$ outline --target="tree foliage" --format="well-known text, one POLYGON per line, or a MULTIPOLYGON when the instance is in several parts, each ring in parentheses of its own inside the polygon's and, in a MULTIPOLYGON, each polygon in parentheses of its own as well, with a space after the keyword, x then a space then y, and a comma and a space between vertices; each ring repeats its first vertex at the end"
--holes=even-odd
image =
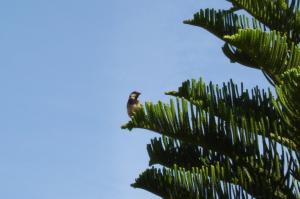
POLYGON ((262 71, 275 88, 276 93, 256 87, 251 89, 245 89, 243 84, 238 85, 231 80, 223 85, 207 84, 201 79, 185 81, 176 91, 170 91, 165 94, 172 96, 169 103, 157 102, 159 103, 146 102, 143 108, 136 113, 128 123, 121 127, 125 129, 141 128, 156 132, 162 136, 154 139, 147 146, 150 167, 137 178, 132 187, 145 189, 166 199, 230 198, 300 198, 300 169, 299 165, 300 149, 300 16, 299 8, 300 0, 228 0, 232 6, 229 10, 201 9, 192 19, 184 21, 184 23, 200 27, 205 29, 224 41, 223 53, 233 62, 262 71))

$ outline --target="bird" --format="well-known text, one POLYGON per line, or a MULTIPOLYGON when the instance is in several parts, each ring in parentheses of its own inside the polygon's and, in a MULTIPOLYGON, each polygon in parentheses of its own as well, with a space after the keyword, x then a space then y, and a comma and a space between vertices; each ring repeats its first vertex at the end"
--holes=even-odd
POLYGON ((127 112, 129 117, 134 117, 132 116, 136 113, 135 112, 142 108, 142 106, 138 99, 138 98, 141 93, 136 91, 133 91, 129 96, 129 98, 127 104, 127 112))

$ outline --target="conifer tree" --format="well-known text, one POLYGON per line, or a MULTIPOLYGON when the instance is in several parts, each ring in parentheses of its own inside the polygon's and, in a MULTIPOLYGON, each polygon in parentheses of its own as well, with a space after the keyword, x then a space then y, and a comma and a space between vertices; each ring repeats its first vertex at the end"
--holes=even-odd
POLYGON ((161 137, 154 138, 147 146, 150 167, 140 175, 131 186, 144 189, 166 199, 234 198, 284 198, 289 199, 300 198, 300 169, 299 165, 300 147, 300 14, 299 6, 300 0, 227 0, 232 6, 227 10, 203 9, 196 13, 192 19, 184 21, 184 23, 200 27, 205 29, 224 41, 223 52, 231 62, 262 71, 265 76, 275 89, 276 93, 256 87, 249 89, 244 89, 243 84, 237 85, 231 80, 221 85, 206 83, 201 79, 184 81, 176 91, 165 92, 170 96, 170 102, 166 103, 160 102, 156 103, 146 102, 142 108, 122 128, 130 130, 137 128, 146 129, 158 133, 161 137))

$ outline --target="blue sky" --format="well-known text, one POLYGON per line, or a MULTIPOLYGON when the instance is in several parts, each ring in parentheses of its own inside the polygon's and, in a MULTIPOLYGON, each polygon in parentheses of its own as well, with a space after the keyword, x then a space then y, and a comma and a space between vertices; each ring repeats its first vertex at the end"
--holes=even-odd
POLYGON ((222 42, 202 29, 182 24, 183 20, 191 17, 198 9, 208 7, 223 8, 228 5, 218 0, 163 0, 148 1, 144 0, 116 0, 104 1, 88 0, 84 1, 74 0, 12 0, 0 2, 0 93, 0 198, 11 199, 93 199, 112 198, 129 199, 136 198, 153 199, 157 197, 145 191, 131 188, 130 184, 148 165, 148 157, 146 151, 146 145, 155 134, 143 130, 123 131, 119 127, 129 119, 126 113, 126 102, 129 94, 133 89, 142 92, 141 100, 146 101, 169 100, 163 93, 177 88, 186 79, 203 77, 205 81, 223 82, 232 78, 237 82, 243 81, 248 88, 258 84, 267 88, 267 83, 260 72, 241 67, 237 64, 231 64, 221 51, 222 42))

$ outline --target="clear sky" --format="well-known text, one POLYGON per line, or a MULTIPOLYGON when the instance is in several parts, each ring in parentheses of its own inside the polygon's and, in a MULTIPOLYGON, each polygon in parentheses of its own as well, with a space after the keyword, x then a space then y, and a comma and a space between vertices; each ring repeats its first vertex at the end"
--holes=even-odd
POLYGON ((148 158, 145 145, 157 134, 143 130, 123 131, 119 127, 129 119, 126 113, 126 103, 129 93, 134 90, 142 91, 141 100, 155 102, 160 99, 168 102, 168 97, 164 96, 164 91, 174 90, 186 79, 203 77, 205 81, 223 82, 232 78, 237 82, 243 81, 248 89, 258 84, 265 88, 267 84, 260 72, 233 64, 221 52, 222 42, 207 32, 199 28, 182 24, 183 20, 192 17, 195 12, 201 8, 210 7, 224 8, 227 4, 219 0, 88 0, 84 1, 74 0, 11 0, 0 2, 0 188, 0 199, 100 199, 108 198, 121 199, 156 199, 157 197, 145 191, 131 188, 130 185, 139 174, 148 167, 148 158))

